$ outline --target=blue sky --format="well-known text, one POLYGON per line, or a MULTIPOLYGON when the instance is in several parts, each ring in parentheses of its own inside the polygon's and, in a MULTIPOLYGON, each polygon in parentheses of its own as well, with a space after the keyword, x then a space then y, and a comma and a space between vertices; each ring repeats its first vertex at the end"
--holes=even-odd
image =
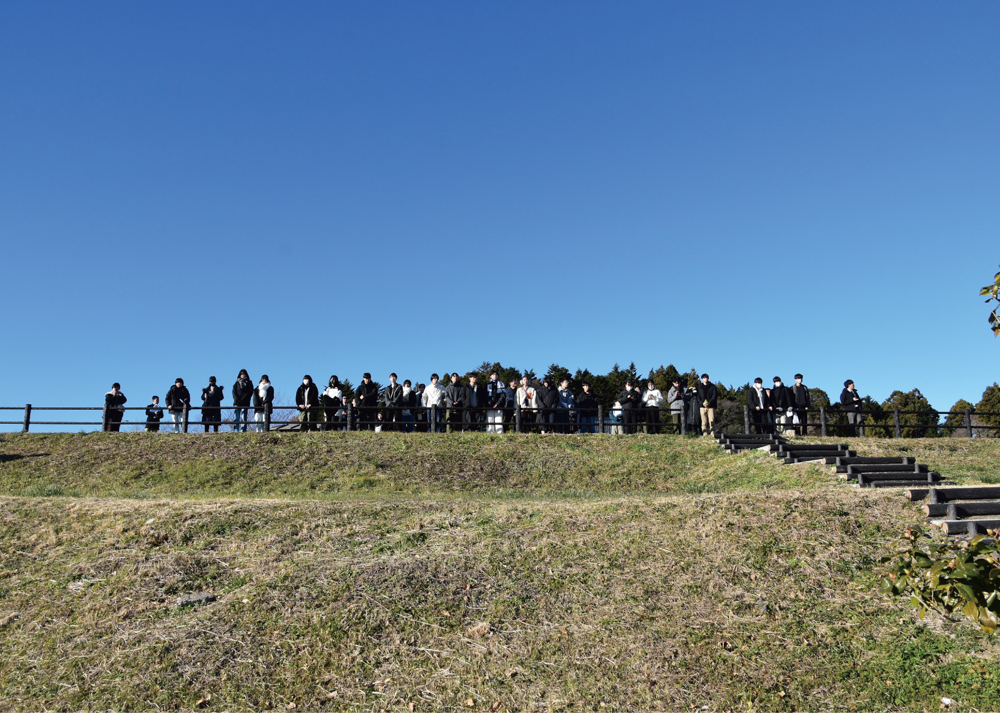
POLYGON ((616 362, 696 368, 727 384, 803 371, 808 384, 834 393, 848 376, 877 400, 918 386, 940 410, 998 380, 997 350, 978 291, 1000 264, 1000 4, 984 2, 788 3, 96 2, 10 2, 0 5, 0 238, 3 254, 2 405, 97 404, 114 380, 138 406, 179 376, 197 388, 215 374, 228 386, 242 367, 256 379, 264 371, 289 395, 303 374, 358 379, 363 371, 425 381, 432 371, 470 368, 487 359, 543 371, 552 362, 604 372, 616 362))

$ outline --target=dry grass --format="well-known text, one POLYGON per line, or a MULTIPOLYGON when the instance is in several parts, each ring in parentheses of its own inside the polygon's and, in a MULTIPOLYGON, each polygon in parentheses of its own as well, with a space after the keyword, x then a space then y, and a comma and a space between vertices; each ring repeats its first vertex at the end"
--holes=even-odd
POLYGON ((16 709, 78 709, 333 710, 399 709, 552 710, 604 709, 819 710, 935 710, 943 694, 980 709, 993 707, 1000 693, 992 664, 999 650, 969 627, 948 625, 938 632, 919 624, 900 605, 874 594, 875 562, 896 532, 918 514, 895 493, 863 493, 833 486, 822 490, 765 492, 753 498, 738 494, 566 501, 413 501, 406 503, 194 502, 2 498, 0 696, 16 709), (220 598, 206 607, 179 610, 172 605, 178 594, 208 590, 220 598))

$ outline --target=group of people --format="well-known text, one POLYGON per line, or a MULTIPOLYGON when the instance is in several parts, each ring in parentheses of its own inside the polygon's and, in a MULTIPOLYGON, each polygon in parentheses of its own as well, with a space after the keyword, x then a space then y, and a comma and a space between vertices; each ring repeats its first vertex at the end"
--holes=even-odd
MULTIPOLYGON (((399 381, 395 372, 389 375, 389 384, 380 390, 367 371, 349 400, 337 375, 332 376, 322 391, 309 375, 304 376, 294 395, 300 430, 341 430, 346 429, 408 432, 454 430, 504 433, 519 427, 523 431, 536 429, 542 433, 597 433, 599 405, 589 383, 583 382, 575 394, 567 377, 555 384, 548 376, 537 382, 525 377, 504 384, 494 370, 484 384, 472 373, 465 384, 458 373, 452 373, 446 385, 433 373, 428 384, 399 381)), ((650 379, 644 389, 628 380, 604 420, 612 433, 656 433, 663 429, 714 436, 719 394, 707 373, 692 387, 683 386, 677 376, 665 396, 650 379)), ((759 434, 792 429, 805 435, 812 402, 801 373, 795 375, 795 384, 786 387, 778 376, 769 389, 758 376, 748 393, 747 404, 753 429, 759 434)), ((255 385, 244 368, 230 389, 233 431, 263 430, 274 409, 274 388, 265 374, 255 385)), ((168 390, 163 407, 157 395, 146 408, 146 431, 157 432, 166 413, 170 416, 173 432, 180 432, 191 405, 191 394, 180 377, 168 390)), ((201 394, 201 420, 205 432, 220 430, 225 392, 213 375, 201 394)), ((119 431, 127 399, 116 382, 105 396, 105 430, 119 431)), ((852 380, 847 380, 840 400, 854 436, 862 423, 861 400, 852 380)))

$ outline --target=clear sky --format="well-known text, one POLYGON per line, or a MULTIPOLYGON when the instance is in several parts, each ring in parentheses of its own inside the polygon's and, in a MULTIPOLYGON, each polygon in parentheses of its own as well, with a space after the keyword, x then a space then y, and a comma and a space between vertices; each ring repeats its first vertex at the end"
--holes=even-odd
POLYGON ((975 401, 998 374, 999 341, 989 332, 979 288, 991 280, 1000 260, 1000 6, 995 2, 268 2, 7 2, 0 4, 0 217, 2 326, 0 405, 98 405, 114 380, 137 406, 181 376, 194 388, 215 374, 228 387, 242 367, 256 380, 263 371, 289 396, 304 373, 359 380, 362 371, 426 381, 431 371, 468 370, 486 359, 542 371, 552 362, 604 372, 615 363, 699 369, 727 385, 804 371, 807 384, 838 393, 846 377, 876 399, 918 386, 939 410, 961 397, 975 401))

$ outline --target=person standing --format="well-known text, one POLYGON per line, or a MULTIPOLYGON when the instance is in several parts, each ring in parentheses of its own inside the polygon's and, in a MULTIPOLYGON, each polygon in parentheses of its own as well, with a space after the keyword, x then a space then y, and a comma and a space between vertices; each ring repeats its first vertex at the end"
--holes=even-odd
POLYGON ((414 411, 415 421, 415 431, 421 433, 428 432, 428 421, 427 417, 428 413, 423 407, 423 395, 427 385, 418 382, 414 387, 415 406, 416 410, 414 411))
POLYGON ((653 380, 647 381, 647 389, 641 396, 645 411, 646 419, 646 434, 655 434, 659 432, 660 412, 664 399, 662 392, 656 388, 653 380))
POLYGON ((343 406, 343 393, 339 379, 336 375, 332 375, 328 381, 328 385, 321 394, 324 412, 324 423, 323 430, 327 431, 334 430, 339 430, 339 424, 341 419, 343 406))
POLYGON ((542 386, 539 390, 539 399, 542 409, 543 421, 545 429, 542 433, 554 433, 558 432, 557 423, 558 419, 559 393, 550 377, 544 377, 542 386))
POLYGON ((624 388, 619 394, 617 400, 621 409, 622 429, 622 433, 627 434, 634 434, 636 428, 637 416, 642 400, 641 394, 634 386, 630 378, 626 383, 624 388))
POLYGON ((771 390, 771 403, 777 430, 780 435, 784 435, 786 431, 791 424, 792 419, 791 417, 793 400, 791 390, 783 384, 781 378, 777 376, 773 378, 773 386, 771 390))
POLYGON ((696 397, 699 404, 699 410, 702 435, 709 436, 714 436, 715 418, 715 414, 718 402, 718 392, 716 386, 710 382, 708 373, 701 374, 700 382, 696 386, 696 397))
POLYGON ((800 372, 795 375, 795 384, 791 387, 793 407, 795 418, 798 422, 796 429, 799 435, 807 435, 808 423, 808 413, 811 402, 811 395, 808 388, 803 383, 803 376, 800 372))
POLYGON ((127 402, 127 398, 120 390, 120 384, 115 382, 112 386, 111 390, 105 394, 105 411, 106 417, 103 429, 110 432, 118 432, 124 415, 124 411, 121 407, 127 402))
POLYGON ((241 369, 238 375, 237 379, 232 388, 232 395, 234 407, 234 413, 233 430, 239 432, 246 432, 248 429, 248 422, 249 408, 251 404, 254 387, 246 369, 241 369))
POLYGON ((411 387, 411 381, 407 379, 403 381, 401 404, 401 428, 403 432, 409 433, 413 432, 415 416, 418 400, 417 393, 411 387))
POLYGON ((477 432, 481 431, 483 418, 483 410, 487 405, 488 396, 486 386, 483 384, 478 383, 478 375, 473 373, 468 376, 467 397, 467 408, 463 422, 472 431, 477 432))
POLYGON ((152 398, 152 403, 147 406, 145 412, 147 419, 145 429, 146 432, 158 432, 160 427, 160 422, 164 416, 164 412, 159 405, 159 397, 155 395, 152 398))
POLYGON ((374 430, 376 423, 376 416, 379 397, 377 385, 373 381, 370 373, 364 372, 362 380, 355 391, 358 407, 358 430, 374 430))
POLYGON ((174 385, 170 388, 166 396, 166 402, 167 408, 172 420, 172 433, 179 433, 184 420, 184 416, 190 405, 190 392, 185 386, 182 378, 177 378, 174 385))
POLYGON ((503 421, 504 430, 509 433, 514 431, 516 426, 515 417, 518 387, 517 380, 513 378, 509 380, 505 394, 505 400, 503 403, 503 421))
POLYGON ((264 374, 261 378, 253 393, 254 418, 257 432, 263 432, 265 422, 273 411, 274 388, 270 383, 268 375, 264 374))
POLYGON ((399 425, 402 420, 403 396, 403 386, 397 383, 397 374, 393 372, 389 376, 390 381, 389 385, 383 390, 382 397, 385 408, 385 412, 382 424, 382 431, 388 431, 399 430, 399 425))
POLYGON ((840 401, 847 415, 848 422, 851 436, 864 436, 864 430, 862 410, 862 400, 857 391, 853 380, 848 379, 844 384, 844 389, 841 395, 840 401))
POLYGON ((538 408, 538 398, 537 389, 531 386, 530 380, 527 376, 521 377, 521 384, 516 393, 516 401, 521 413, 521 428, 522 432, 529 432, 538 408))
POLYGON ((486 398, 487 433, 504 433, 504 411, 507 395, 503 383, 499 379, 498 372, 494 370, 490 372, 489 380, 485 386, 486 398))
POLYGON ((575 403, 579 414, 580 424, 580 432, 585 433, 592 434, 596 433, 598 402, 594 394, 591 390, 589 382, 582 382, 581 386, 582 390, 575 400, 575 403))
POLYGON ((300 431, 306 431, 315 430, 316 420, 316 410, 319 404, 318 391, 317 387, 309 375, 305 375, 301 385, 297 388, 296 395, 296 405, 299 412, 300 431))
POLYGON ((768 431, 768 421, 767 417, 771 407, 770 397, 766 390, 763 389, 763 380, 759 377, 754 380, 753 386, 748 390, 747 399, 748 406, 752 423, 757 434, 762 434, 768 431))
POLYGON ((672 386, 668 389, 667 400, 671 420, 678 435, 683 431, 681 426, 684 416, 684 390, 681 386, 680 377, 675 377, 672 381, 672 386))
POLYGON ((572 424, 574 424, 576 404, 575 397, 570 388, 570 379, 564 378, 559 382, 557 410, 556 415, 557 430, 559 433, 566 434, 573 432, 572 424))
POLYGON ((454 428, 459 428, 458 424, 466 417, 463 413, 463 409, 466 407, 468 397, 466 387, 461 384, 460 378, 457 372, 451 374, 451 383, 446 387, 444 396, 445 404, 448 409, 447 418, 447 429, 449 433, 454 428))
POLYGON ((224 397, 224 390, 217 385, 217 381, 215 376, 209 377, 209 385, 202 390, 202 420, 206 434, 211 426, 214 430, 217 434, 221 421, 221 403, 224 397))
POLYGON ((431 375, 430 382, 425 388, 422 397, 422 406, 426 409, 429 431, 433 433, 439 432, 442 418, 442 412, 444 404, 444 389, 439 385, 439 375, 435 373, 431 375))

